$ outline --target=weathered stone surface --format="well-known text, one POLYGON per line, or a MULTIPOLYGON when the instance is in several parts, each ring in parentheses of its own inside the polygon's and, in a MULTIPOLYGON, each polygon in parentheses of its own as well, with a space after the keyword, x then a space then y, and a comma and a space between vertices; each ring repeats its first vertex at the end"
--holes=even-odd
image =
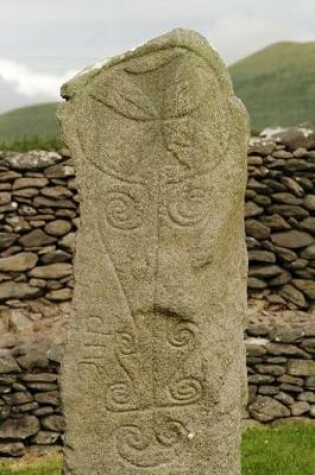
POLYGON ((268 251, 260 250, 252 250, 248 252, 248 257, 250 261, 264 262, 267 263, 273 263, 277 260, 275 256, 272 252, 268 251))
POLYGON ((302 251, 301 256, 303 259, 307 259, 312 260, 310 259, 315 259, 315 244, 312 244, 302 251))
POLYGON ((301 227, 307 231, 312 233, 315 234, 315 217, 308 217, 303 220, 301 224, 301 227))
POLYGON ((45 429, 52 431, 59 432, 63 432, 64 428, 64 420, 62 416, 58 415, 50 415, 43 417, 41 420, 41 426, 45 429))
POLYGON ((294 261, 298 259, 296 252, 295 252, 290 249, 278 246, 274 246, 274 250, 277 255, 278 255, 280 259, 286 262, 290 262, 294 261))
POLYGON ((251 236, 257 239, 262 240, 268 239, 268 238, 270 234, 270 229, 262 223, 258 221, 253 219, 248 219, 250 220, 246 220, 245 227, 247 236, 251 236))
POLYGON ((33 396, 37 402, 41 404, 46 404, 52 406, 59 406, 60 402, 60 398, 58 392, 56 391, 49 391, 51 392, 37 393, 33 396))
POLYGON ((37 264, 38 258, 35 253, 29 253, 23 252, 9 257, 0 259, 0 272, 21 272, 32 269, 37 264))
POLYGON ((21 371, 19 366, 16 362, 15 360, 9 352, 10 351, 4 350, 0 350, 0 373, 1 375, 11 373, 18 373, 21 371))
POLYGON ((315 195, 306 195, 303 202, 305 207, 310 210, 315 211, 315 195))
POLYGON ((40 188, 44 187, 48 184, 48 180, 46 178, 42 177, 33 177, 31 178, 25 177, 15 180, 15 181, 12 188, 14 190, 33 187, 31 188, 40 188))
POLYGON ((74 167, 65 165, 59 164, 58 165, 54 165, 50 167, 45 170, 45 176, 49 178, 61 178, 70 177, 74 176, 74 167))
POLYGON ((7 192, 0 192, 0 206, 8 204, 11 202, 11 193, 7 192))
POLYGON ((19 239, 19 243, 23 245, 25 247, 38 247, 48 245, 54 242, 55 242, 55 238, 46 234, 45 232, 40 229, 35 229, 29 233, 19 239))
POLYGON ((256 266, 249 269, 249 276, 251 277, 264 278, 270 278, 278 275, 282 273, 282 269, 279 267, 275 265, 269 265, 271 266, 265 265, 258 265, 260 266, 256 266))
POLYGON ((70 222, 65 220, 56 220, 49 223, 45 226, 45 232, 49 234, 57 237, 62 236, 66 234, 70 231, 72 226, 70 222))
POLYGON ((46 187, 41 189, 41 194, 49 198, 59 199, 71 197, 72 193, 69 189, 64 186, 58 185, 60 186, 52 186, 46 187))
POLYGON ((11 168, 18 170, 28 170, 32 171, 35 170, 39 170, 49 166, 55 164, 56 160, 60 160, 61 156, 54 152, 34 151, 27 154, 14 154, 6 156, 6 161, 10 164, 11 168))
POLYGON ((302 206, 290 205, 278 204, 274 204, 269 207, 270 212, 274 214, 279 214, 283 216, 288 217, 304 218, 309 216, 309 212, 304 208, 302 206))
POLYGON ((41 208, 41 207, 48 208, 62 208, 71 209, 76 208, 76 207, 75 203, 71 200, 65 199, 59 199, 57 200, 49 198, 42 196, 38 196, 34 198, 33 202, 36 207, 41 208))
POLYGON ((74 232, 66 235, 60 240, 60 246, 64 248, 66 251, 73 252, 75 248, 75 234, 74 232))
POLYGON ((19 457, 23 455, 25 451, 25 447, 23 443, 21 442, 0 442, 0 455, 2 456, 19 457))
POLYGON ((30 285, 26 283, 18 283, 12 281, 0 283, 0 300, 15 299, 23 299, 34 298, 40 295, 41 291, 39 288, 30 285))
POLYGON ((262 156, 270 155, 275 149, 276 145, 275 141, 264 139, 257 137, 251 137, 249 141, 248 150, 248 154, 252 154, 256 153, 262 156))
POLYGON ((273 200, 277 202, 286 204, 291 205, 301 205, 303 202, 303 200, 290 193, 284 192, 280 192, 278 193, 274 193, 272 196, 273 200))
POLYGON ((305 193, 303 188, 296 180, 291 177, 283 176, 281 180, 283 184, 285 184, 286 187, 298 197, 303 197, 305 193))
POLYGON ((294 150, 300 148, 308 149, 315 147, 315 134, 314 125, 308 124, 304 126, 294 127, 285 127, 267 128, 262 131, 261 137, 266 140, 272 140, 276 142, 280 142, 286 145, 290 150, 294 150))
POLYGON ((259 279, 255 277, 249 277, 247 280, 247 285, 249 289, 263 289, 267 287, 267 283, 263 280, 259 279))
POLYGON ((275 286, 280 286, 286 284, 290 281, 292 277, 290 273, 291 272, 289 272, 285 270, 279 275, 272 279, 268 282, 268 285, 272 287, 275 286))
POLYGON ((281 216, 277 214, 273 214, 275 215, 267 216, 263 216, 259 219, 267 226, 275 230, 279 231, 283 230, 290 229, 290 226, 285 219, 281 216))
POLYGON ((64 288, 64 289, 57 290, 49 292, 46 294, 46 298, 54 302, 60 302, 70 300, 72 297, 72 290, 68 288, 64 288))
POLYGON ((38 445, 50 445, 55 444, 59 437, 60 437, 60 433, 56 432, 48 431, 44 431, 40 430, 36 435, 32 437, 32 442, 38 445))
MULTIPOLYGON (((76 245, 76 281, 73 316, 69 324, 69 335, 63 368, 63 397, 67 424, 65 473, 139 475, 148 470, 155 474, 203 475, 207 472, 234 475, 239 474, 239 427, 241 396, 240 374, 244 373, 242 331, 245 301, 244 285, 246 276, 242 203, 245 191, 246 114, 234 97, 225 68, 204 39, 195 33, 183 30, 177 30, 108 63, 98 70, 84 73, 63 87, 63 95, 69 99, 60 112, 66 140, 76 161, 76 171, 82 199, 82 225, 76 245)), ((58 172, 47 169, 46 176, 59 176, 58 172)))
POLYGON ((59 262, 63 262, 71 260, 72 256, 69 253, 59 249, 55 250, 52 250, 52 251, 45 254, 41 257, 41 261, 45 264, 50 264, 59 262))
POLYGON ((56 374, 48 373, 35 373, 37 374, 31 373, 27 373, 22 376, 21 380, 27 383, 41 382, 44 383, 52 383, 56 381, 57 380, 57 376, 56 374))
POLYGON ((287 406, 291 406, 295 401, 293 397, 288 394, 281 391, 277 395, 273 396, 276 397, 274 398, 281 402, 285 405, 287 406))
POLYGON ((68 276, 72 275, 73 268, 71 264, 65 263, 56 263, 53 264, 37 267, 33 269, 29 272, 29 275, 35 278, 44 279, 57 279, 68 276))
POLYGON ((300 416, 303 414, 304 414, 310 410, 310 406, 307 402, 303 401, 299 401, 290 406, 290 409, 292 416, 300 416))
POLYGON ((290 360, 288 364, 288 371, 291 375, 304 376, 315 376, 315 361, 301 360, 290 360))
POLYGON ((268 422, 274 419, 279 418, 288 417, 290 416, 290 412, 288 408, 280 402, 270 397, 266 396, 258 396, 255 402, 249 407, 250 413, 253 417, 261 422, 268 422))
POLYGON ((300 290, 311 299, 315 299, 315 282, 314 280, 300 279, 294 279, 293 278, 292 283, 296 288, 300 290))
POLYGON ((247 218, 257 216, 262 214, 263 212, 263 208, 262 208, 255 203, 251 201, 247 201, 245 205, 245 217, 247 218))
POLYGON ((298 290, 293 286, 290 284, 285 284, 279 291, 280 295, 284 297, 287 300, 293 303, 299 307, 300 308, 306 308, 307 306, 305 298, 303 294, 303 293, 298 290))
POLYGON ((34 416, 28 415, 21 418, 16 419, 10 418, 6 419, 0 426, 0 439, 11 439, 24 440, 29 437, 35 434, 39 431, 39 420, 34 416))
POLYGON ((0 232, 0 249, 2 249, 6 248, 10 246, 18 239, 19 235, 17 234, 12 233, 0 232))
POLYGON ((272 242, 279 246, 288 248, 293 249, 308 246, 314 242, 314 238, 307 233, 295 230, 291 230, 286 232, 274 234, 271 235, 272 242))

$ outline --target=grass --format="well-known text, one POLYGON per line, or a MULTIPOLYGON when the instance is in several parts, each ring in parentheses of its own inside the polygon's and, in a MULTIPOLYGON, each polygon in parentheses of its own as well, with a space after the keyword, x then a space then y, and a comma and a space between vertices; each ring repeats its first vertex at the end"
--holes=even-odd
POLYGON ((0 143, 9 143, 18 140, 23 140, 24 137, 31 139, 35 137, 39 137, 42 139, 48 139, 58 135, 59 128, 56 117, 56 111, 58 103, 47 103, 20 108, 0 115, 0 143))
POLYGON ((60 452, 55 450, 49 452, 43 448, 41 454, 29 452, 22 458, 18 459, 9 459, 0 458, 0 475, 61 475, 62 456, 60 452))
POLYGON ((0 142, 0 151, 6 151, 27 152, 33 150, 39 150, 56 151, 60 149, 64 146, 62 141, 59 136, 55 136, 43 138, 36 136, 29 138, 25 137, 11 141, 0 142))
POLYGON ((287 125, 295 125, 303 122, 315 120, 315 111, 314 107, 315 95, 315 86, 314 82, 315 70, 315 42, 301 43, 286 42, 272 45, 232 65, 230 69, 236 94, 242 99, 250 114, 253 128, 260 130, 268 126, 287 125))
POLYGON ((242 475, 315 475, 315 424, 291 424, 282 427, 265 430, 257 429, 250 429, 245 432, 243 436, 242 447, 242 475))
MULTIPOLYGON (((315 424, 304 424, 300 423, 281 426, 278 428, 259 428, 249 429, 243 434, 242 449, 242 475, 315 475, 315 424)), ((60 453, 53 452, 47 455, 40 457, 32 455, 28 455, 18 460, 9 460, 0 462, 0 475, 61 475, 61 467, 62 459, 60 453)))

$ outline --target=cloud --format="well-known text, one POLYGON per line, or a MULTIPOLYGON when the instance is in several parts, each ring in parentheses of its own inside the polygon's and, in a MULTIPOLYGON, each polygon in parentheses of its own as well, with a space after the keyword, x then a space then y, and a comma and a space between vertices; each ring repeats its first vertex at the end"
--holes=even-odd
POLYGON ((59 90, 62 83, 71 78, 77 71, 68 71, 61 75, 55 75, 33 71, 26 66, 13 60, 0 58, 0 77, 3 81, 11 86, 15 92, 27 98, 54 100, 60 98, 59 90))
POLYGON ((275 19, 266 19, 250 16, 236 16, 232 17, 227 16, 217 20, 209 30, 208 38, 212 41, 219 52, 225 59, 228 64, 229 64, 273 43, 285 40, 291 39, 290 29, 287 23, 278 21, 275 19))

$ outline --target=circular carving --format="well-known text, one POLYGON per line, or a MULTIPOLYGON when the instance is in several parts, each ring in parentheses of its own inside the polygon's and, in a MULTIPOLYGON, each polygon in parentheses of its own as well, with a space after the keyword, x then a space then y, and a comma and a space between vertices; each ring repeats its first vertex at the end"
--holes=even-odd
POLYGON ((118 345, 120 353, 124 355, 130 355, 134 353, 135 351, 135 336, 129 333, 125 332, 124 333, 120 333, 119 336, 118 345))
POLYGON ((175 444, 180 441, 183 437, 187 436, 187 430, 184 425, 180 422, 175 420, 168 420, 163 423, 163 428, 156 435, 157 440, 162 444, 167 446, 171 446, 175 444))
POLYGON ((195 334, 196 330, 195 326, 191 323, 187 322, 181 322, 177 324, 173 333, 168 340, 171 345, 177 348, 183 348, 195 344, 196 335, 195 334))
POLYGON ((129 230, 137 228, 141 225, 142 219, 142 214, 140 206, 138 201, 131 195, 125 192, 112 192, 107 195, 106 200, 106 216, 109 223, 112 227, 119 229, 125 230, 129 230))
POLYGON ((185 378, 175 382, 170 388, 170 392, 173 399, 180 403, 185 404, 189 404, 195 402, 201 398, 202 392, 202 385, 200 381, 195 378, 185 378))
POLYGON ((150 444, 150 440, 148 436, 139 426, 135 425, 127 425, 120 427, 119 434, 121 438, 123 438, 124 443, 128 446, 134 449, 139 450, 143 450, 147 448, 150 444))
POLYGON ((128 383, 124 382, 117 382, 110 386, 109 390, 109 394, 108 396, 109 402, 111 402, 118 405, 125 405, 130 403, 131 401, 131 392, 128 383))
POLYGON ((199 224, 204 221, 207 217, 209 212, 208 199, 209 199, 207 195, 203 190, 199 189, 194 189, 192 190, 186 191, 180 200, 170 203, 168 209, 169 216, 174 223, 180 226, 187 227, 195 226, 199 224))

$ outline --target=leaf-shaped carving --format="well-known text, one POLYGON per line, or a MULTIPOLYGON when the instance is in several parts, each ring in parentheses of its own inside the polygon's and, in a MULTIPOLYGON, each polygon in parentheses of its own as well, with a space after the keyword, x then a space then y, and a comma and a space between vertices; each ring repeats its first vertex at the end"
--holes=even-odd
POLYGON ((92 84, 89 94, 96 100, 113 109, 118 113, 125 117, 130 119, 143 121, 156 119, 158 115, 157 112, 148 97, 124 71, 114 71, 113 72, 104 74, 101 73, 92 84))
POLYGON ((196 109, 200 107, 213 79, 213 74, 202 58, 192 53, 187 53, 172 63, 172 68, 169 74, 169 82, 170 86, 165 90, 165 95, 163 116, 165 119, 179 117, 189 114, 196 109))
POLYGON ((170 48, 172 49, 162 51, 161 49, 158 54, 154 53, 150 53, 140 57, 131 59, 124 67, 125 71, 132 74, 142 74, 148 72, 154 71, 160 68, 169 64, 176 58, 184 54, 182 49, 178 48, 170 48))

